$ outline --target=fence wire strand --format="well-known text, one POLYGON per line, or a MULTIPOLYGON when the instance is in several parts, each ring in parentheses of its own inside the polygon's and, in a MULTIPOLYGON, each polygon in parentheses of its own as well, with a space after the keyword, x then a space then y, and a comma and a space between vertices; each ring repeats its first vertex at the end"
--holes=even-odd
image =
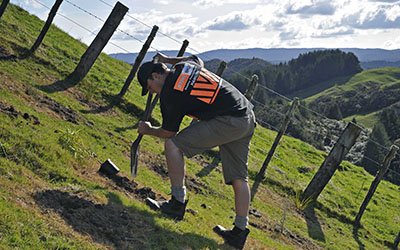
POLYGON ((283 113, 273 109, 262 103, 254 99, 251 101, 259 105, 265 109, 263 110, 268 110, 273 112, 274 113, 279 115, 280 116, 284 117, 287 116, 283 113))
MULTIPOLYGON (((62 17, 76 25, 93 35, 96 36, 97 34, 84 26, 80 24, 68 17, 60 13, 58 13, 56 14, 62 17)), ((131 52, 114 43, 110 41, 109 43, 127 53, 131 53, 131 52)), ((50 8, 39 1, 37 0, 32 0, 49 10, 52 8, 50 8)), ((91 14, 91 16, 95 16, 96 17, 95 15, 91 14)), ((102 21, 102 20, 98 18, 98 19, 102 21)), ((70 3, 69 1, 66 2, 70 3)), ((76 6, 74 5, 73 5, 74 7, 76 6)), ((86 10, 85 12, 87 12, 86 10)))

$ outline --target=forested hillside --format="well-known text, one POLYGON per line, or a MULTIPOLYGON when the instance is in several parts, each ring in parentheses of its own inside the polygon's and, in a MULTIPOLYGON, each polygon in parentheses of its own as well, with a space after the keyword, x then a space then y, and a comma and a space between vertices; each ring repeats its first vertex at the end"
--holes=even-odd
MULTIPOLYGON (((317 51, 301 54, 298 58, 291 60, 287 63, 282 63, 278 65, 274 65, 257 58, 249 59, 237 59, 229 62, 223 76, 231 82, 242 91, 246 90, 250 79, 253 74, 257 75, 259 79, 259 84, 278 92, 284 95, 291 96, 299 92, 303 92, 308 89, 312 89, 311 93, 306 93, 309 95, 316 94, 331 86, 324 82, 334 79, 343 78, 351 76, 362 71, 358 59, 351 53, 346 53, 339 50, 325 50, 323 51, 317 51)), ((256 94, 257 101, 264 103, 268 102, 271 96, 265 89, 259 88, 256 94)), ((212 60, 205 63, 208 68, 216 71, 221 60, 212 60)), ((304 97, 304 93, 298 97, 304 97)))
MULTIPOLYGON (((322 123, 316 122, 322 118, 314 113, 315 112, 334 120, 344 119, 357 121, 367 128, 383 131, 382 133, 372 133, 370 138, 387 147, 396 142, 400 135, 399 109, 400 95, 400 68, 385 68, 362 71, 357 58, 351 53, 346 53, 339 50, 327 50, 305 53, 285 64, 273 65, 258 59, 242 59, 229 62, 223 76, 238 87, 243 92, 247 89, 252 75, 256 74, 259 78, 259 86, 255 94, 256 113, 258 118, 266 123, 260 123, 268 128, 279 128, 281 121, 279 113, 271 112, 271 110, 279 110, 282 114, 287 111, 290 104, 287 99, 280 98, 273 94, 268 89, 289 97, 296 97, 304 98, 295 113, 294 118, 297 122, 289 124, 288 133, 295 137, 308 142, 321 149, 326 147, 331 143, 325 137, 313 134, 304 129, 301 124, 308 123, 308 126, 317 128, 322 123), (271 109, 266 109, 261 104, 266 104, 271 109)), ((361 151, 353 156, 353 163, 365 166, 370 173, 375 174, 378 168, 375 162, 381 162, 388 151, 373 143, 360 147, 361 151), (367 157, 363 157, 364 149, 367 157)), ((388 172, 386 178, 396 184, 400 183, 398 176, 388 172)), ((205 63, 209 67, 216 70, 220 61, 214 60, 205 63)), ((400 171, 398 156, 392 163, 390 169, 400 171)), ((340 131, 331 131, 336 136, 340 131)))

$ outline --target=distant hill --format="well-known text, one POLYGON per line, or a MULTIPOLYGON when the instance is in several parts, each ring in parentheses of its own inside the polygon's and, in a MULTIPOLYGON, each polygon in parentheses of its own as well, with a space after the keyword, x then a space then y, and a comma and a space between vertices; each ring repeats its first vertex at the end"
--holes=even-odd
MULTIPOLYGON (((227 63, 227 67, 224 72, 222 76, 226 79, 230 78, 233 75, 237 73, 248 69, 255 70, 262 70, 271 65, 270 63, 261 59, 256 58, 252 59, 246 59, 240 58, 242 59, 236 59, 231 61, 227 63)), ((206 68, 213 72, 217 72, 218 69, 221 62, 221 60, 217 59, 212 59, 214 60, 206 61, 204 62, 206 68)))
POLYGON ((374 61, 364 62, 360 62, 361 67, 366 70, 371 69, 377 68, 390 67, 400 67, 400 60, 395 62, 381 61, 374 61))
MULTIPOLYGON (((297 57, 302 54, 317 50, 326 50, 326 48, 273 48, 269 49, 255 48, 249 49, 222 49, 207 51, 197 55, 205 61, 216 59, 222 60, 229 62, 236 59, 243 58, 247 59, 258 58, 274 64, 278 64, 281 62, 286 62, 297 57)), ((396 66, 400 65, 399 61, 400 57, 400 49, 395 50, 373 49, 343 48, 339 49, 345 52, 352 52, 357 56, 364 69, 377 68, 391 66, 396 66)), ((129 63, 133 63, 138 53, 118 53, 116 54, 110 54, 110 56, 129 63)), ((156 52, 148 52, 144 60, 150 60, 156 52)), ((161 52, 172 56, 177 54, 177 51, 162 51, 161 52)))
POLYGON ((319 112, 326 113, 326 109, 337 103, 344 117, 357 116, 365 116, 372 113, 381 111, 383 109, 400 103, 400 68, 389 67, 385 68, 366 70, 349 78, 345 83, 338 81, 332 86, 322 91, 317 94, 307 98, 306 100, 314 110, 318 110, 319 112))

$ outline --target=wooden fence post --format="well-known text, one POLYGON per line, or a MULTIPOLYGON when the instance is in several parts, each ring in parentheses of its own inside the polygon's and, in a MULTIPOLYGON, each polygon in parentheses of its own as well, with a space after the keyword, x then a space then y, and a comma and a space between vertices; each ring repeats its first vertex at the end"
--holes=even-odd
POLYGON ((0 6, 0 20, 2 16, 5 11, 6 8, 9 2, 9 0, 3 0, 1 5, 0 6))
POLYGON ((254 95, 256 88, 258 84, 258 76, 254 74, 252 77, 252 80, 247 90, 246 89, 245 97, 250 101, 251 101, 254 95))
POLYGON ((270 150, 269 151, 267 156, 259 172, 256 176, 255 180, 259 182, 260 181, 264 178, 264 175, 268 165, 272 158, 279 143, 281 138, 286 130, 291 118, 296 106, 297 106, 299 100, 296 96, 294 99, 292 104, 286 115, 284 122, 283 122, 277 135, 270 150))
POLYGON ((82 80, 87 74, 97 58, 100 54, 102 50, 105 46, 120 23, 124 16, 129 9, 118 1, 98 34, 81 58, 80 61, 74 71, 68 76, 66 80, 71 83, 75 84, 82 80))
POLYGON ((303 194, 302 200, 312 199, 316 200, 331 178, 348 152, 354 144, 361 132, 361 128, 357 125, 350 122, 342 133, 338 140, 321 166, 305 190, 303 194))
POLYGON ((218 69, 217 70, 216 75, 220 76, 221 77, 223 73, 226 68, 227 64, 225 61, 221 61, 221 62, 218 69))
POLYGON ((152 42, 159 28, 158 26, 154 25, 149 36, 148 37, 146 41, 143 45, 138 55, 135 60, 134 64, 123 86, 123 87, 118 95, 119 99, 123 97, 127 91, 136 73, 152 42))
POLYGON ((53 6, 50 11, 49 15, 44 26, 35 42, 28 52, 26 56, 29 56, 33 54, 40 45, 42 42, 46 34, 49 29, 56 14, 63 0, 56 0, 55 4, 53 6))
POLYGON ((183 42, 183 43, 177 55, 177 57, 182 57, 184 54, 189 44, 189 41, 185 39, 183 42))
POLYGON ((381 180, 388 169, 390 165, 391 162, 395 156, 396 152, 399 148, 395 145, 392 145, 389 152, 388 153, 385 157, 380 170, 378 172, 370 187, 368 192, 363 202, 355 219, 356 226, 357 225, 361 224, 360 223, 361 218, 367 206, 375 192, 381 180))
POLYGON ((399 232, 394 242, 394 249, 398 249, 398 248, 400 241, 400 232, 399 232))

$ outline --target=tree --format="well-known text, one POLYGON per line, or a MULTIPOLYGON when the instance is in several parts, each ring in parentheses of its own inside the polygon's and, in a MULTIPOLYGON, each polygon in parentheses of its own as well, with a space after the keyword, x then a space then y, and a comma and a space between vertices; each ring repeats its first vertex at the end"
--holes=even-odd
POLYGON ((335 102, 334 104, 330 106, 327 116, 328 118, 332 119, 341 120, 343 117, 339 106, 338 103, 335 102))
POLYGON ((396 110, 396 108, 387 108, 382 111, 379 115, 380 120, 384 126, 386 130, 391 141, 393 141, 399 138, 400 138, 400 117, 396 110))
POLYGON ((372 133, 370 135, 370 139, 367 143, 365 152, 361 164, 370 174, 375 175, 379 169, 382 162, 384 158, 387 153, 387 150, 381 146, 388 147, 391 143, 384 127, 382 123, 377 122, 373 129, 372 133))

